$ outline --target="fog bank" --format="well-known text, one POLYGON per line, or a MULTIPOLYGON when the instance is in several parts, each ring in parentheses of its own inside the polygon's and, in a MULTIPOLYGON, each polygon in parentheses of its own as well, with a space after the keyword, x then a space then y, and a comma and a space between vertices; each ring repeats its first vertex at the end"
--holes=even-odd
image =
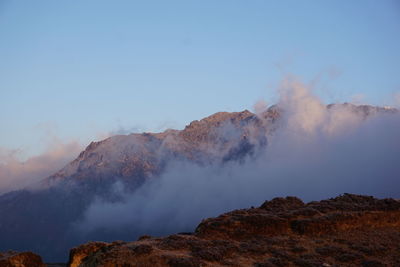
POLYGON ((332 197, 344 193, 351 193, 373 195, 379 197, 400 197, 400 137, 400 114, 372 114, 366 118, 353 110, 352 105, 337 105, 327 109, 325 104, 311 92, 309 87, 295 79, 287 79, 281 84, 279 106, 284 111, 280 119, 278 128, 272 135, 268 135, 268 146, 256 157, 249 157, 243 162, 232 162, 222 165, 214 164, 203 166, 186 162, 175 162, 170 164, 162 176, 147 183, 134 194, 127 194, 121 185, 116 185, 117 194, 124 195, 122 202, 108 203, 98 199, 92 203, 85 213, 84 219, 75 225, 80 232, 86 233, 100 229, 120 229, 124 227, 135 228, 138 232, 157 235, 183 231, 192 231, 201 219, 234 209, 260 205, 264 200, 279 196, 295 195, 307 201, 332 197))

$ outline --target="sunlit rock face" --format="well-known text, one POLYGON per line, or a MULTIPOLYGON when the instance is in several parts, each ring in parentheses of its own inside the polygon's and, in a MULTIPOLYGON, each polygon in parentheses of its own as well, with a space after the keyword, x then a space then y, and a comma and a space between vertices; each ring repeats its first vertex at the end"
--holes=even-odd
MULTIPOLYGON (((77 158, 55 174, 45 179, 38 185, 25 190, 10 192, 0 196, 0 252, 10 249, 33 251, 39 253, 48 261, 66 260, 68 248, 89 240, 102 240, 129 239, 145 233, 138 232, 133 226, 111 231, 99 229, 87 236, 75 231, 76 223, 82 220, 85 211, 94 200, 114 202, 123 201, 122 195, 131 194, 139 194, 144 185, 161 177, 172 163, 181 162, 188 162, 200 168, 212 166, 223 167, 233 163, 239 166, 257 158, 268 149, 272 136, 280 135, 278 129, 287 122, 287 112, 282 106, 273 106, 261 113, 255 114, 246 110, 241 112, 220 112, 198 121, 193 121, 182 130, 170 130, 160 133, 148 133, 113 136, 98 142, 92 142, 77 158)), ((380 114, 398 112, 393 109, 343 104, 324 107, 322 112, 328 112, 346 109, 362 119, 380 114)))
MULTIPOLYGON (((49 184, 57 182, 70 180, 79 183, 93 180, 112 179, 116 178, 137 185, 147 179, 160 174, 167 163, 172 160, 187 160, 202 164, 206 164, 231 160, 242 159, 246 156, 255 154, 256 150, 266 145, 266 127, 263 120, 247 110, 246 111, 230 113, 226 112, 220 112, 198 121, 193 121, 183 130, 170 130, 160 133, 150 133, 123 135, 114 136, 99 142, 93 142, 72 162, 64 168, 46 180, 49 184)), ((271 116, 265 113, 265 119, 271 116)))
POLYGON ((11 251, 7 252, 0 252, 0 267, 44 267, 46 266, 43 262, 40 256, 35 254, 31 252, 18 252, 11 251))
POLYGON ((400 253, 398 246, 400 239, 400 201, 392 199, 378 199, 368 196, 346 194, 335 198, 306 204, 296 197, 276 198, 266 202, 258 208, 245 209, 228 212, 217 217, 204 220, 200 223, 194 233, 183 233, 162 237, 143 236, 134 242, 124 242, 120 241, 111 243, 93 242, 81 245, 71 250, 69 266, 197 266, 364 266, 399 266, 400 253))

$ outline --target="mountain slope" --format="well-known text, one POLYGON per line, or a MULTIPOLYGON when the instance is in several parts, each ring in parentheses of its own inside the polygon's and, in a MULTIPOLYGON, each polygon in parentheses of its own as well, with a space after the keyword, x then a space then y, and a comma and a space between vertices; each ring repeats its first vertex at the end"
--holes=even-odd
POLYGON ((71 229, 73 223, 82 218, 84 211, 94 199, 99 198, 114 201, 120 200, 119 195, 114 192, 113 185, 117 182, 124 183, 124 188, 131 192, 138 190, 142 184, 161 175, 168 162, 175 160, 190 161, 200 165, 239 159, 254 153, 257 148, 265 145, 265 137, 261 127, 260 120, 252 113, 245 111, 234 113, 218 113, 199 121, 193 122, 182 131, 170 130, 160 133, 148 133, 113 136, 99 142, 93 142, 73 161, 58 172, 42 181, 40 185, 28 190, 13 191, 0 196, 0 250, 32 250, 44 256, 47 260, 56 261, 65 258, 68 247, 79 243, 88 238, 107 238, 107 233, 95 233, 89 237, 83 237, 71 229), (253 127, 259 129, 257 133, 252 132, 253 127))
MULTIPOLYGON (((122 184, 125 194, 138 194, 143 186, 161 177, 173 162, 188 162, 200 168, 231 166, 228 163, 243 164, 247 161, 255 159, 267 149, 271 136, 276 135, 286 113, 279 107, 273 106, 264 112, 257 115, 248 111, 238 112, 220 112, 198 121, 194 121, 182 130, 170 130, 160 133, 146 133, 114 136, 99 142, 92 142, 75 160, 53 175, 43 180, 37 187, 8 193, 0 196, 0 250, 31 250, 40 254, 48 261, 59 261, 65 258, 68 248, 88 240, 99 239, 106 240, 125 239, 127 235, 136 236, 144 234, 133 227, 112 230, 99 229, 88 235, 84 235, 75 229, 76 223, 82 219, 89 205, 98 199, 112 203, 124 201, 121 191, 115 189, 116 185, 122 184)), ((343 107, 364 118, 379 114, 396 112, 395 110, 368 106, 346 105, 328 105, 327 110, 343 107)))

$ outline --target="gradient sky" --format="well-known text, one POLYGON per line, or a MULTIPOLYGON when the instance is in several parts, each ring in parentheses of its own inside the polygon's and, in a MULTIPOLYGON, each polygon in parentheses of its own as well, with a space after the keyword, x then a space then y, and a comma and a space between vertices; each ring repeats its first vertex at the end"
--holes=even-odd
POLYGON ((400 90, 400 2, 387 0, 287 1, 104 1, 0 1, 0 149, 21 149, 28 154, 40 153, 49 136, 57 136, 62 140, 78 140, 83 143, 100 138, 103 133, 122 131, 158 131, 168 128, 181 128, 191 120, 198 119, 218 111, 239 111, 251 108, 257 100, 264 99, 271 104, 276 100, 276 88, 282 78, 289 74, 297 75, 306 82, 316 82, 317 93, 327 102, 361 101, 381 105, 394 105, 393 95, 400 90))

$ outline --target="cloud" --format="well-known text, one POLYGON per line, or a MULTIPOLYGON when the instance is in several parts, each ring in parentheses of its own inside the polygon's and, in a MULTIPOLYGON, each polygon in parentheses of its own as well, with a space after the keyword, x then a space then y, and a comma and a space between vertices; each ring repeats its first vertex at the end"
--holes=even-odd
POLYGON ((366 96, 365 94, 357 93, 359 94, 355 94, 351 96, 351 103, 357 104, 358 105, 362 104, 366 104, 366 96))
POLYGON ((397 92, 393 94, 393 103, 396 108, 400 108, 400 92, 397 92))
POLYGON ((254 104, 253 109, 255 113, 256 114, 258 115, 262 113, 267 110, 268 107, 266 102, 264 101, 266 100, 261 99, 259 100, 254 104))
POLYGON ((25 160, 20 160, 20 156, 24 152, 20 150, 8 150, 0 147, 0 194, 29 186, 50 175, 57 171, 78 155, 82 148, 82 146, 76 141, 65 143, 53 136, 49 145, 48 143, 47 149, 41 155, 32 156, 25 160))
POLYGON ((219 214, 228 210, 259 205, 265 200, 277 196, 296 195, 307 201, 332 197, 345 192, 372 195, 380 197, 400 197, 400 159, 397 154, 400 149, 400 114, 372 115, 366 118, 349 105, 337 105, 327 109, 325 104, 313 94, 311 88, 294 77, 283 80, 279 90, 280 94, 279 106, 284 110, 278 128, 272 135, 268 135, 268 147, 256 158, 249 158, 243 163, 232 162, 221 165, 215 164, 201 166, 188 162, 176 161, 169 165, 166 171, 159 178, 151 180, 132 194, 120 188, 118 192, 124 201, 110 203, 100 199, 93 202, 86 211, 82 221, 77 222, 76 227, 81 233, 88 233, 100 229, 135 229, 136 233, 157 235, 183 231, 191 231, 201 219, 219 214))

